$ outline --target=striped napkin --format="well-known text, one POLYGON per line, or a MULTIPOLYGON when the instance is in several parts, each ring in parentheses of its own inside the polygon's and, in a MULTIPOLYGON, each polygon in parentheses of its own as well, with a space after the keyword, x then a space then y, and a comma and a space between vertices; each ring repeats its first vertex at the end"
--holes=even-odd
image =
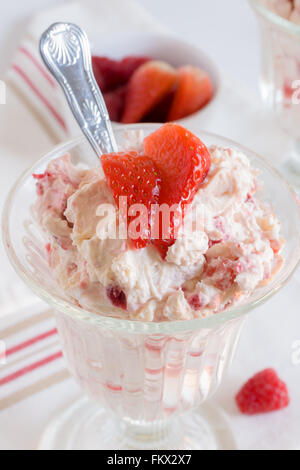
POLYGON ((27 105, 31 107, 32 112, 37 113, 39 119, 44 125, 45 131, 50 133, 54 140, 62 141, 67 139, 70 135, 63 113, 62 98, 60 91, 56 82, 48 72, 46 68, 40 59, 37 44, 32 41, 25 39, 16 54, 7 75, 7 80, 14 88, 16 93, 20 95, 27 105))
POLYGON ((66 379, 69 375, 66 369, 57 333, 54 316, 45 306, 40 305, 34 310, 23 310, 12 316, 8 316, 2 319, 0 326, 0 411, 12 406, 25 399, 66 379))
POLYGON ((134 0, 85 0, 84 4, 79 2, 74 2, 41 12, 32 20, 28 26, 27 34, 14 57, 6 78, 7 83, 12 86, 14 90, 38 118, 44 126, 45 131, 49 133, 54 142, 60 142, 79 134, 79 130, 66 104, 62 91, 47 70, 40 57, 39 50, 39 40, 42 33, 54 22, 63 21, 71 22, 80 25, 90 37, 96 34, 109 34, 111 30, 120 32, 157 31, 167 31, 156 23, 143 7, 134 0))
POLYGON ((33 450, 38 448, 43 433, 53 416, 59 411, 70 405, 81 396, 81 391, 73 379, 68 373, 58 337, 54 315, 44 303, 38 301, 34 307, 21 309, 16 313, 1 318, 0 325, 0 450, 33 450))

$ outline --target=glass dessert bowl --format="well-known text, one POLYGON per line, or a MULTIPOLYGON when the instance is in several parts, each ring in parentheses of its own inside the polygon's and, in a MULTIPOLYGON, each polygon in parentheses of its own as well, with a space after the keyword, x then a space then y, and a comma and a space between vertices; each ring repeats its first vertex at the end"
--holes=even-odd
MULTIPOLYGON (((261 35, 261 45, 262 49, 261 58, 261 64, 260 87, 262 97, 267 109, 275 113, 281 126, 291 138, 293 143, 290 153, 283 165, 282 170, 287 177, 299 190, 300 186, 300 24, 290 21, 276 12, 270 9, 265 5, 272 5, 272 2, 267 3, 263 0, 248 0, 255 13, 259 24, 261 35)), ((287 2, 282 2, 282 8, 286 7, 287 2)))
MULTIPOLYGON (((9 196, 4 210, 3 223, 4 243, 12 263, 19 274, 35 293, 53 307, 65 357, 70 371, 90 399, 84 398, 56 418, 45 433, 40 448, 57 449, 202 449, 233 448, 235 443, 225 416, 215 406, 204 404, 216 391, 233 356, 246 315, 280 289, 287 281, 297 266, 300 255, 300 216, 298 202, 290 187, 270 165, 257 155, 227 139, 196 130, 195 134, 199 135, 207 145, 218 145, 243 151, 259 171, 264 187, 259 190, 259 197, 264 201, 270 203, 281 222, 282 236, 287 240, 282 252, 283 265, 269 283, 260 287, 242 304, 218 314, 195 320, 154 322, 133 321, 120 318, 120 311, 112 306, 99 305, 99 315, 80 307, 68 299, 59 288, 48 265, 45 247, 47 240, 44 233, 33 218, 32 205, 36 198, 36 190, 32 175, 42 173, 51 160, 69 153, 73 163, 88 166, 95 166, 95 157, 87 142, 81 138, 58 147, 39 161, 19 179, 9 196)), ((127 126, 132 130, 143 130, 146 136, 159 127, 150 124, 127 126)), ((121 148, 124 140, 126 127, 115 129, 116 140, 121 148)))

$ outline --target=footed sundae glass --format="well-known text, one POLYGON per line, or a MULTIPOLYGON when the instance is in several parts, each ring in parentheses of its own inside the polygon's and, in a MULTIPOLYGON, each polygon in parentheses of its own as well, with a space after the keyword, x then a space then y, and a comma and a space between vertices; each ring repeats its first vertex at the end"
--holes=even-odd
MULTIPOLYGON (((259 197, 271 204, 282 223, 282 236, 287 240, 282 255, 284 259, 283 267, 268 284, 258 288, 245 303, 221 313, 202 319, 168 322, 137 322, 114 317, 117 309, 99 305, 99 315, 77 306, 60 291, 46 260, 45 235, 32 216, 32 205, 36 198, 36 191, 32 173, 42 173, 51 160, 69 153, 74 164, 95 166, 95 156, 88 143, 82 137, 58 147, 39 161, 19 179, 8 198, 3 215, 3 229, 4 241, 10 260, 19 274, 35 293, 53 307, 64 354, 69 370, 80 385, 86 396, 56 417, 44 434, 40 447, 44 449, 234 449, 235 445, 228 421, 223 412, 207 401, 216 391, 233 356, 246 315, 280 289, 287 281, 297 266, 300 255, 300 217, 297 199, 289 186, 273 168, 259 156, 222 137, 191 129, 208 145, 214 144, 238 149, 246 153, 253 165, 259 169, 264 186, 260 191, 259 197)), ((146 136, 159 126, 143 124, 116 128, 115 135, 118 143, 121 147, 127 130, 144 130, 146 136)))
POLYGON ((282 127, 292 139, 292 145, 291 150, 283 165, 282 170, 299 191, 300 189, 300 26, 282 17, 268 9, 264 6, 262 0, 249 0, 250 4, 255 12, 260 27, 262 51, 261 60, 261 71, 260 82, 261 94, 266 107, 275 113, 282 127))

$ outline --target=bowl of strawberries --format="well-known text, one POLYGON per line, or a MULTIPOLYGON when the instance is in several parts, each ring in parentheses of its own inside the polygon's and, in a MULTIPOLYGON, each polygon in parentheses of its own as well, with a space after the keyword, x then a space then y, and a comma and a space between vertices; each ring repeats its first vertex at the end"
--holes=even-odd
POLYGON ((181 122, 192 119, 203 125, 210 115, 218 95, 220 84, 218 69, 202 50, 174 36, 158 33, 137 33, 127 34, 115 33, 107 37, 92 38, 91 42, 92 50, 92 61, 95 78, 102 92, 112 121, 125 124, 145 122, 158 122, 162 123, 173 121, 181 122))

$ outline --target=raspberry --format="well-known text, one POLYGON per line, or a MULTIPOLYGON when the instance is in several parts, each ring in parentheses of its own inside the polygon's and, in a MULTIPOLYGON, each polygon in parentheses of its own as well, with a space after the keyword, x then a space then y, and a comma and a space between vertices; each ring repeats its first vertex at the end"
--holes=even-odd
POLYGON ((258 373, 245 384, 236 396, 236 402, 240 410, 244 414, 251 415, 270 412, 282 409, 288 406, 290 402, 287 386, 283 381, 281 381, 274 369, 269 368, 258 373))

